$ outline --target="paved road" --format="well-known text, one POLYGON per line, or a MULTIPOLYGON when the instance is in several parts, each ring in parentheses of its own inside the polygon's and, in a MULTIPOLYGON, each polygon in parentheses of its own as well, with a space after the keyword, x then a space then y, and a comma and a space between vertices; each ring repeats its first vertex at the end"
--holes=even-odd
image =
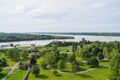
POLYGON ((16 66, 11 67, 11 71, 1 80, 6 80, 7 77, 11 74, 12 74, 15 69, 18 68, 18 64, 22 61, 18 61, 15 65, 16 66))

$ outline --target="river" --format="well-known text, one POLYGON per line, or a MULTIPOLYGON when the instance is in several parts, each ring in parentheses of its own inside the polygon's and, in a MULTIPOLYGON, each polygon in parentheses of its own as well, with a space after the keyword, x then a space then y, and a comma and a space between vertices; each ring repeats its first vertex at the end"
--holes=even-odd
POLYGON ((0 47, 8 47, 9 49, 9 46, 11 43, 15 45, 24 46, 30 46, 32 44, 39 45, 43 45, 41 46, 48 44, 53 41, 74 41, 78 42, 83 38, 87 39, 85 40, 94 41, 103 41, 107 42, 114 41, 120 41, 120 37, 112 36, 97 36, 83 35, 60 35, 56 34, 56 36, 72 36, 75 38, 73 39, 59 39, 45 40, 38 40, 28 41, 24 41, 10 42, 2 42, 0 43, 0 47))

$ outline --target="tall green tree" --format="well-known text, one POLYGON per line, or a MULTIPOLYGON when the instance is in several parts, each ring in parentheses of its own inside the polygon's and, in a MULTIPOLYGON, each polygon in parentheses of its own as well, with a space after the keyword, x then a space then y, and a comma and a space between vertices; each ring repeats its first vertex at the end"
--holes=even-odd
POLYGON ((68 62, 72 62, 75 61, 76 55, 74 54, 69 54, 68 56, 68 60, 67 58, 68 62))
POLYGON ((116 55, 113 55, 112 60, 110 62, 110 72, 111 70, 110 80, 120 80, 120 54, 117 53, 116 55))
POLYGON ((25 59, 28 57, 28 52, 25 50, 24 50, 20 53, 22 58, 25 59))
POLYGON ((59 70, 64 69, 65 65, 64 66, 64 61, 63 60, 59 60, 57 65, 58 69, 61 69, 59 70))
POLYGON ((57 61, 55 55, 55 53, 46 53, 46 55, 44 57, 45 61, 48 65, 52 65, 56 63, 57 61))
POLYGON ((8 66, 7 61, 5 58, 1 58, 0 61, 0 71, 2 71, 2 67, 4 67, 8 66))
POLYGON ((103 50, 103 54, 105 58, 109 59, 109 51, 107 47, 104 47, 103 50))
POLYGON ((77 43, 73 43, 72 46, 72 52, 75 52, 77 49, 77 43))
POLYGON ((99 60, 104 59, 104 56, 102 52, 98 52, 98 55, 97 56, 99 60))
POLYGON ((91 53, 88 46, 83 46, 83 48, 81 48, 77 49, 77 53, 76 51, 77 56, 78 56, 82 58, 87 58, 91 57, 91 53))
POLYGON ((40 65, 43 69, 46 69, 47 65, 44 58, 42 56, 39 61, 40 65))
POLYGON ((79 65, 77 61, 73 61, 72 64, 72 72, 76 72, 80 70, 80 69, 79 65))

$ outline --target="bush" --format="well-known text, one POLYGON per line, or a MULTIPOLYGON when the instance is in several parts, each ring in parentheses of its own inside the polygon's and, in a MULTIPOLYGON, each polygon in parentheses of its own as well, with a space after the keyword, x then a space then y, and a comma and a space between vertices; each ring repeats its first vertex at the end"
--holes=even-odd
POLYGON ((99 66, 99 63, 97 59, 95 58, 97 57, 93 57, 89 59, 88 59, 87 63, 90 67, 94 68, 99 66))
POLYGON ((64 61, 63 60, 59 60, 57 65, 58 69, 61 69, 59 70, 64 69, 65 65, 64 67, 64 61))
POLYGON ((81 70, 80 69, 79 65, 75 64, 73 64, 72 67, 72 72, 76 72, 81 70))
POLYGON ((40 70, 38 66, 37 65, 33 65, 35 66, 32 66, 31 72, 33 72, 31 73, 35 75, 36 78, 37 76, 40 72, 40 70))

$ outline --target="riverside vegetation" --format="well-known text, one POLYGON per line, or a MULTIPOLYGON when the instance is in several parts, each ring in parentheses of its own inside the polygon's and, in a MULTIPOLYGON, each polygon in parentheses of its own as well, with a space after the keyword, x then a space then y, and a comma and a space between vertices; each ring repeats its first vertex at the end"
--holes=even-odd
POLYGON ((18 80, 22 80, 24 77, 27 69, 30 65, 30 73, 28 77, 28 80, 44 80, 42 79, 49 80, 108 80, 119 80, 120 78, 120 42, 116 41, 112 42, 102 42, 96 41, 94 42, 88 41, 83 38, 82 41, 78 42, 64 42, 56 41, 44 46, 37 46, 33 49, 29 49, 22 47, 17 47, 10 49, 1 49, 0 52, 0 79, 2 79, 10 70, 9 66, 13 66, 16 65, 14 64, 20 60, 21 60, 20 64, 17 66, 20 68, 16 68, 13 72, 12 74, 8 75, 9 76, 5 79, 7 80, 11 80, 17 78, 18 80), (5 67, 7 67, 8 65, 8 68, 5 67))

